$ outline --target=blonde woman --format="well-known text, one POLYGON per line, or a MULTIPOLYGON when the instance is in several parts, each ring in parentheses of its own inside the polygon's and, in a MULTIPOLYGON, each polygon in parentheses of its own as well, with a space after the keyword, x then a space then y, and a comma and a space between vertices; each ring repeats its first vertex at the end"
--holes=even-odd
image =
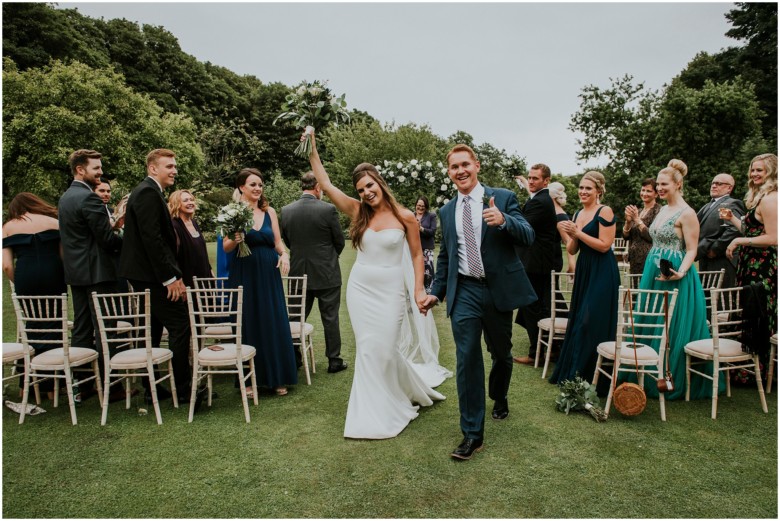
MULTIPOLYGON (((597 347, 599 343, 615 339, 618 303, 619 274, 616 261, 611 247, 616 233, 615 216, 611 208, 600 203, 600 199, 605 193, 605 178, 599 171, 588 171, 583 176, 579 184, 578 194, 583 208, 575 214, 573 221, 563 221, 559 223, 567 238, 567 251, 571 256, 579 253, 572 292, 567 329, 558 362, 550 380, 551 384, 574 379, 577 374, 589 380, 594 373, 597 359, 597 347)), ((606 395, 606 388, 599 391, 606 395)))
POLYGON ((194 218, 197 207, 194 195, 188 190, 176 190, 169 196, 168 205, 176 238, 176 257, 178 265, 182 273, 182 279, 187 287, 193 287, 193 277, 212 277, 213 273, 209 260, 205 241, 198 225, 194 218))
MULTIPOLYGON (((666 202, 651 225, 649 231, 653 244, 648 254, 640 284, 640 289, 678 291, 677 302, 669 326, 670 351, 669 356, 669 366, 674 378, 675 390, 664 395, 666 400, 684 399, 686 387, 684 346, 691 341, 710 338, 707 322, 705 297, 694 262, 699 242, 699 224, 695 210, 690 207, 683 198, 683 180, 688 171, 686 163, 673 158, 656 176, 656 189, 659 197, 666 202)), ((694 374, 691 378, 691 399, 711 398, 712 386, 710 382, 694 374)), ((645 391, 649 397, 658 397, 656 385, 646 385, 645 391)), ((660 348, 656 340, 650 344, 657 352, 660 348)), ((719 385, 726 387, 722 380, 719 385)))

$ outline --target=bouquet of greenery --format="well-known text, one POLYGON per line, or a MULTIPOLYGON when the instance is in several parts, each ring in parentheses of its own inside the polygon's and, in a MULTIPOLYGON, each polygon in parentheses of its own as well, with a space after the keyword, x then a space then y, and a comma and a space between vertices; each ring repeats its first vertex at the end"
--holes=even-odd
POLYGON ((518 176, 526 174, 525 163, 523 159, 515 155, 510 155, 505 159, 501 165, 501 170, 504 175, 511 180, 518 176))
MULTIPOLYGON (((248 205, 240 202, 231 202, 221 208, 216 218, 218 224, 217 233, 223 237, 233 238, 236 233, 241 233, 244 237, 246 230, 254 226, 253 211, 248 205)), ((239 243, 237 257, 245 257, 251 255, 251 251, 244 241, 239 243)))
MULTIPOLYGON (((286 101, 282 105, 283 112, 274 120, 274 125, 278 121, 284 122, 289 121, 298 129, 305 129, 310 126, 316 129, 323 129, 331 123, 337 126, 350 120, 343 94, 339 97, 333 95, 326 82, 315 81, 311 83, 304 81, 290 94, 286 95, 286 101)), ((310 131, 295 150, 296 155, 308 158, 312 150, 310 131)))
POLYGON ((593 418, 600 422, 606 421, 607 415, 599 406, 599 399, 596 393, 595 386, 578 376, 573 380, 564 380, 558 384, 561 391, 556 399, 556 407, 558 411, 564 412, 568 415, 570 411, 581 411, 590 413, 593 418))

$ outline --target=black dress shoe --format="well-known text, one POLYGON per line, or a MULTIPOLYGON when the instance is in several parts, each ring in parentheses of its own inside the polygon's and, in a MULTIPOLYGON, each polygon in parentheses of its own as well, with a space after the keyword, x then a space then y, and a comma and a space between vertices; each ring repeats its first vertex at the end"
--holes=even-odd
MULTIPOLYGON (((157 386, 156 390, 158 402, 171 398, 172 396, 171 392, 167 389, 161 386, 157 386)), ((150 391, 146 390, 144 399, 146 404, 152 404, 153 402, 152 396, 150 391)), ((185 396, 190 393, 188 391, 185 396)), ((181 394, 178 395, 181 396, 181 394)))
POLYGON ((334 364, 330 364, 327 371, 329 373, 337 373, 344 370, 348 368, 348 364, 347 363, 342 361, 342 362, 334 364))
POLYGON ((208 390, 206 386, 199 388, 196 392, 194 407, 193 411, 196 413, 201 409, 202 404, 208 393, 208 390))
POLYGON ((451 453, 451 458, 458 460, 469 460, 475 452, 482 450, 483 446, 483 440, 464 438, 460 445, 451 453))
POLYGON ((507 418, 509 413, 508 402, 506 401, 496 401, 493 408, 492 413, 492 418, 495 420, 503 420, 507 418))

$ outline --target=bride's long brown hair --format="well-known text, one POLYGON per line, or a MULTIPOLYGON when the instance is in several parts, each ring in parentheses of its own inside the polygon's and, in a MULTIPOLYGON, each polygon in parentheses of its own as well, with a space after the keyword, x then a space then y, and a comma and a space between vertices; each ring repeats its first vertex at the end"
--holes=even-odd
MULTIPOLYGON (((387 184, 373 165, 369 163, 360 163, 354 170, 352 174, 353 185, 356 189, 357 182, 365 176, 371 177, 378 185, 382 192, 385 203, 389 206, 394 216, 403 224, 403 220, 399 211, 399 205, 390 190, 387 184)), ((350 227, 350 237, 352 241, 353 248, 360 249, 363 234, 368 227, 369 223, 375 212, 373 208, 368 204, 361 200, 358 212, 350 227)))

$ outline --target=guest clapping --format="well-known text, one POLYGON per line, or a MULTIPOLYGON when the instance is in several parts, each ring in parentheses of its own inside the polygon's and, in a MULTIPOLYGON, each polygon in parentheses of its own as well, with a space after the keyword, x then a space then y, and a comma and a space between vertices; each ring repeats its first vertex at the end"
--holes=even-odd
POLYGON ((193 287, 193 277, 212 277, 213 273, 209 262, 206 243, 194 218, 197 207, 195 198, 189 190, 176 190, 169 197, 168 205, 176 238, 176 257, 178 265, 182 273, 182 279, 186 286, 193 287))
MULTIPOLYGON (((599 203, 605 192, 605 177, 597 171, 588 171, 581 179, 578 192, 583 208, 575 214, 573 222, 567 221, 559 223, 569 238, 567 252, 573 255, 579 252, 565 337, 557 365, 550 379, 551 384, 573 379, 578 373, 588 380, 594 374, 597 358, 597 347, 600 342, 615 340, 618 300, 619 275, 615 258, 611 248, 615 235, 615 217, 612 209, 599 203)), ((606 394, 606 388, 599 391, 606 394)))
POLYGON ((657 203, 656 180, 647 177, 642 183, 640 193, 642 205, 641 211, 636 205, 629 205, 625 207, 625 221, 622 231, 623 238, 629 240, 628 253, 628 260, 631 274, 641 274, 649 251, 652 246, 652 239, 649 232, 649 228, 661 208, 657 203))
MULTIPOLYGON (((277 214, 264 196, 264 181, 259 170, 252 168, 242 169, 236 179, 236 190, 240 200, 253 210, 254 226, 243 235, 239 232, 233 238, 223 237, 224 251, 228 253, 236 249, 240 241, 246 241, 252 254, 244 257, 233 256, 229 269, 228 285, 234 288, 244 286, 243 310, 242 341, 256 348, 255 365, 259 385, 274 389, 278 396, 287 395, 287 386, 297 384, 298 379, 295 352, 293 346, 281 277, 289 273, 289 256, 281 237, 277 214)), ((250 386, 246 393, 251 397, 253 392, 250 386)))
POLYGON ((415 218, 419 224, 420 232, 420 240, 423 254, 424 270, 424 286, 427 294, 430 290, 434 275, 434 253, 435 245, 434 238, 437 226, 437 219, 435 213, 429 211, 429 202, 426 196, 419 196, 415 206, 415 218))

